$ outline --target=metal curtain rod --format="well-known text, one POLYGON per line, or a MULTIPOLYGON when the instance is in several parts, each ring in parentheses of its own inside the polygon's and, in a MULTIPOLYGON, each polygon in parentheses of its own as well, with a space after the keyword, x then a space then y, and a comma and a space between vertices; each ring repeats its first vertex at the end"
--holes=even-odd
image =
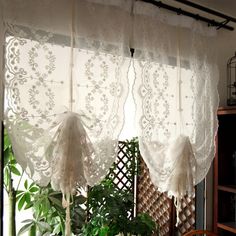
POLYGON ((164 3, 160 1, 152 0, 138 0, 140 1, 152 4, 158 7, 162 8, 175 12, 180 15, 183 15, 194 18, 194 19, 202 21, 208 23, 209 26, 214 26, 220 28, 225 28, 225 29, 233 31, 234 29, 235 28, 226 24, 230 21, 227 18, 226 21, 222 22, 221 22, 211 19, 208 18, 195 13, 189 12, 180 8, 177 8, 170 5, 164 3))
POLYGON ((236 23, 236 18, 229 16, 217 11, 206 7, 195 3, 187 0, 175 0, 173 1, 179 2, 181 3, 189 6, 203 11, 209 13, 213 15, 218 16, 225 19, 236 23))

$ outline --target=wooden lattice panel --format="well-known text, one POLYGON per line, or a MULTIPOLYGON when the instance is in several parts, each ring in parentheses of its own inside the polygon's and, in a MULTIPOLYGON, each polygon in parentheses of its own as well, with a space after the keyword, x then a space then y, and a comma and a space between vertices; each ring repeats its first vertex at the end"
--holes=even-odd
POLYGON ((178 230, 181 235, 195 228, 195 197, 189 198, 191 197, 186 197, 182 199, 181 204, 181 210, 179 214, 180 222, 180 223, 178 226, 178 230))
MULTIPOLYGON (((142 212, 147 213, 156 221, 159 226, 159 236, 171 236, 178 232, 181 235, 189 231, 195 227, 195 198, 184 198, 181 203, 181 210, 179 215, 180 219, 180 223, 178 227, 179 228, 175 228, 176 218, 175 210, 173 200, 169 199, 166 194, 160 192, 156 189, 152 183, 150 178, 148 169, 142 158, 137 158, 141 161, 137 161, 136 156, 133 156, 128 149, 130 149, 130 143, 120 142, 119 145, 118 155, 116 161, 108 174, 107 178, 111 179, 118 188, 122 190, 127 190, 135 196, 135 184, 137 191, 137 202, 136 209, 137 213, 142 212), (138 179, 135 183, 135 175, 138 168, 138 179)), ((133 217, 133 208, 130 213, 130 217, 133 217)))
MULTIPOLYGON (((115 185, 118 189, 127 191, 132 194, 133 194, 134 197, 135 174, 137 166, 136 157, 132 155, 130 151, 128 150, 131 148, 130 143, 124 142, 119 142, 118 149, 118 154, 115 162, 111 168, 106 178, 112 180, 115 185)), ((88 205, 87 207, 88 211, 87 209, 88 219, 89 219, 92 212, 88 205)), ((130 218, 133 218, 134 214, 134 210, 132 207, 129 213, 130 218)))
MULTIPOLYGON (((115 162, 108 175, 107 174, 107 178, 111 179, 116 186, 121 190, 125 190, 134 195, 135 176, 136 162, 136 157, 131 155, 128 150, 129 147, 130 149, 130 144, 125 142, 119 142, 118 149, 118 154, 115 162)), ((129 213, 130 218, 133 218, 134 214, 134 209, 132 209, 129 213)))
POLYGON ((110 179, 112 179, 114 184, 120 189, 129 191, 130 193, 134 193, 134 180, 135 176, 134 176, 136 165, 135 157, 129 154, 128 147, 129 149, 129 143, 123 142, 119 142, 118 150, 118 154, 116 160, 107 177, 110 179))
POLYGON ((159 226, 159 236, 167 236, 172 235, 173 223, 172 224, 173 218, 173 202, 164 194, 159 192, 154 186, 151 181, 148 170, 145 164, 141 158, 140 164, 138 180, 137 193, 137 212, 143 212, 148 213, 156 222, 159 226))

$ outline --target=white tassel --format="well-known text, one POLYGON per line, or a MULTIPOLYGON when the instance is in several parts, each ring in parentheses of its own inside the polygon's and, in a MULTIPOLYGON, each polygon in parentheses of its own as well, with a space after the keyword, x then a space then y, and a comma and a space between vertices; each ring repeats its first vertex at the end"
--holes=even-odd
POLYGON ((59 190, 65 194, 67 193, 74 194, 77 186, 86 186, 86 182, 87 183, 84 169, 87 161, 94 153, 92 145, 88 137, 78 114, 71 112, 67 112, 63 117, 62 121, 59 122, 57 130, 55 134, 52 142, 47 150, 47 152, 53 156, 52 167, 52 171, 51 182, 53 190, 59 190))
POLYGON ((178 196, 174 196, 174 204, 176 208, 176 223, 175 225, 177 228, 180 222, 180 217, 179 217, 181 209, 181 200, 182 198, 178 196))
POLYGON ((87 183, 85 169, 88 164, 87 162, 92 156, 94 152, 92 145, 83 126, 80 115, 72 112, 68 112, 62 116, 62 120, 58 122, 56 126, 52 127, 54 130, 57 125, 57 130, 55 133, 53 140, 47 149, 46 153, 53 156, 52 169, 51 184, 53 189, 59 191, 63 192, 63 198, 62 203, 64 208, 66 208, 66 236, 71 236, 70 223, 70 196, 75 194, 77 186, 85 187, 87 183))
MULTIPOLYGON (((194 179, 196 168, 196 162, 190 141, 188 136, 180 135, 176 139, 172 140, 169 144, 163 145, 159 144, 157 158, 158 160, 158 155, 163 159, 159 163, 157 159, 157 165, 150 169, 150 175, 153 182, 161 192, 166 192, 170 198, 174 196, 174 201, 176 209, 176 226, 180 223, 179 215, 181 208, 181 200, 185 195, 192 196, 194 195, 194 179), (159 173, 158 179, 156 176, 156 172, 154 168, 159 168, 160 175, 159 173)), ((141 145, 145 145, 145 144, 141 142, 141 145)), ((144 146, 144 150, 148 148, 144 146)))
POLYGON ((166 164, 172 163, 172 170, 166 185, 167 186, 166 190, 168 190, 168 194, 174 197, 174 199, 176 210, 176 225, 177 227, 180 221, 179 216, 181 209, 181 199, 187 194, 190 196, 192 196, 194 192, 194 174, 196 163, 191 144, 189 138, 185 136, 181 135, 171 144, 169 149, 167 153, 167 157, 166 164))
POLYGON ((70 221, 71 223, 70 212, 70 194, 67 193, 66 195, 66 199, 64 194, 63 193, 62 204, 62 205, 65 209, 66 207, 66 217, 65 232, 65 236, 70 236, 71 234, 71 228, 70 221))

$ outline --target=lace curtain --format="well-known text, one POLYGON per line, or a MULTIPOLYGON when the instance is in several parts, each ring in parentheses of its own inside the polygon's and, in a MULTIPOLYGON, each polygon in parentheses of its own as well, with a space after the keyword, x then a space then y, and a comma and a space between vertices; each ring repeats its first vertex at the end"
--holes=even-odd
POLYGON ((109 168, 116 158, 117 144, 118 137, 124 122, 123 106, 128 92, 127 75, 129 63, 129 48, 127 39, 129 28, 127 18, 130 14, 128 1, 70 1, 64 0, 50 1, 46 0, 37 2, 29 0, 21 1, 13 0, 4 2, 5 12, 5 110, 6 122, 16 158, 30 176, 40 185, 46 185, 51 181, 54 188, 66 192, 72 192, 77 185, 84 186, 88 184, 92 186, 100 181, 106 174, 109 168))
POLYGON ((124 104, 130 88, 132 90, 136 106, 136 119, 141 153, 149 169, 153 183, 162 191, 167 191, 169 195, 175 197, 177 209, 179 200, 185 193, 192 194, 194 185, 200 182, 205 177, 214 156, 214 139, 217 127, 216 111, 218 104, 218 95, 217 90, 218 74, 212 42, 216 36, 215 30, 205 27, 195 20, 169 13, 150 4, 139 1, 125 0, 43 0, 39 1, 25 0, 3 1, 5 36, 5 118, 17 160, 31 177, 41 185, 46 185, 51 181, 53 188, 72 193, 77 185, 94 185, 104 177, 116 156, 118 138, 124 122, 124 104), (130 47, 135 49, 133 63, 135 70, 135 81, 133 86, 128 84, 127 75, 130 64, 130 47))
POLYGON ((169 195, 175 197, 177 209, 178 211, 180 206, 180 198, 186 194, 193 195, 193 187, 205 178, 214 157, 214 146, 217 123, 218 92, 217 94, 218 72, 215 57, 214 43, 216 36, 216 31, 207 27, 192 19, 181 16, 175 15, 141 2, 137 2, 135 6, 134 35, 134 47, 136 51, 134 62, 134 66, 136 73, 136 79, 134 87, 134 93, 136 105, 136 122, 138 126, 140 151, 149 169, 151 178, 154 184, 163 192, 167 191, 169 195))

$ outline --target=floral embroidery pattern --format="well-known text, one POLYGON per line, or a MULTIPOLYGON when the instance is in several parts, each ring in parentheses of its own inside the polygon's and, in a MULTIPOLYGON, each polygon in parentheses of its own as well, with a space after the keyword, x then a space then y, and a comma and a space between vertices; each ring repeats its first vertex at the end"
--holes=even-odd
MULTIPOLYGON (((53 141, 58 122, 69 109, 70 93, 70 45, 68 45, 70 38, 64 36, 58 40, 60 36, 45 31, 9 25, 6 38, 5 49, 5 59, 5 95, 6 107, 5 114, 8 125, 16 141, 15 145, 23 147, 25 152, 20 157, 19 163, 27 167, 27 173, 39 184, 47 184, 52 173, 52 165, 50 152, 48 144, 53 141)), ((96 40, 78 39, 88 49, 76 48, 74 52, 73 76, 72 80, 73 102, 72 109, 80 118, 93 145, 95 158, 84 163, 87 172, 92 165, 97 171, 93 173, 87 173, 92 183, 104 176, 116 157, 118 135, 123 125, 123 108, 125 100, 122 95, 126 96, 128 92, 127 79, 128 61, 122 56, 103 52, 111 46, 111 52, 119 52, 115 45, 107 45, 96 40)))
POLYGON ((33 46, 29 52, 29 64, 31 67, 32 71, 34 71, 37 77, 42 80, 48 77, 55 69, 55 57, 46 45, 36 44, 34 48, 33 46), (39 65, 42 60, 42 58, 46 59, 43 66, 39 66, 39 65), (43 53, 43 55, 38 54, 41 50, 43 53), (41 61, 37 63, 37 59, 41 61))

